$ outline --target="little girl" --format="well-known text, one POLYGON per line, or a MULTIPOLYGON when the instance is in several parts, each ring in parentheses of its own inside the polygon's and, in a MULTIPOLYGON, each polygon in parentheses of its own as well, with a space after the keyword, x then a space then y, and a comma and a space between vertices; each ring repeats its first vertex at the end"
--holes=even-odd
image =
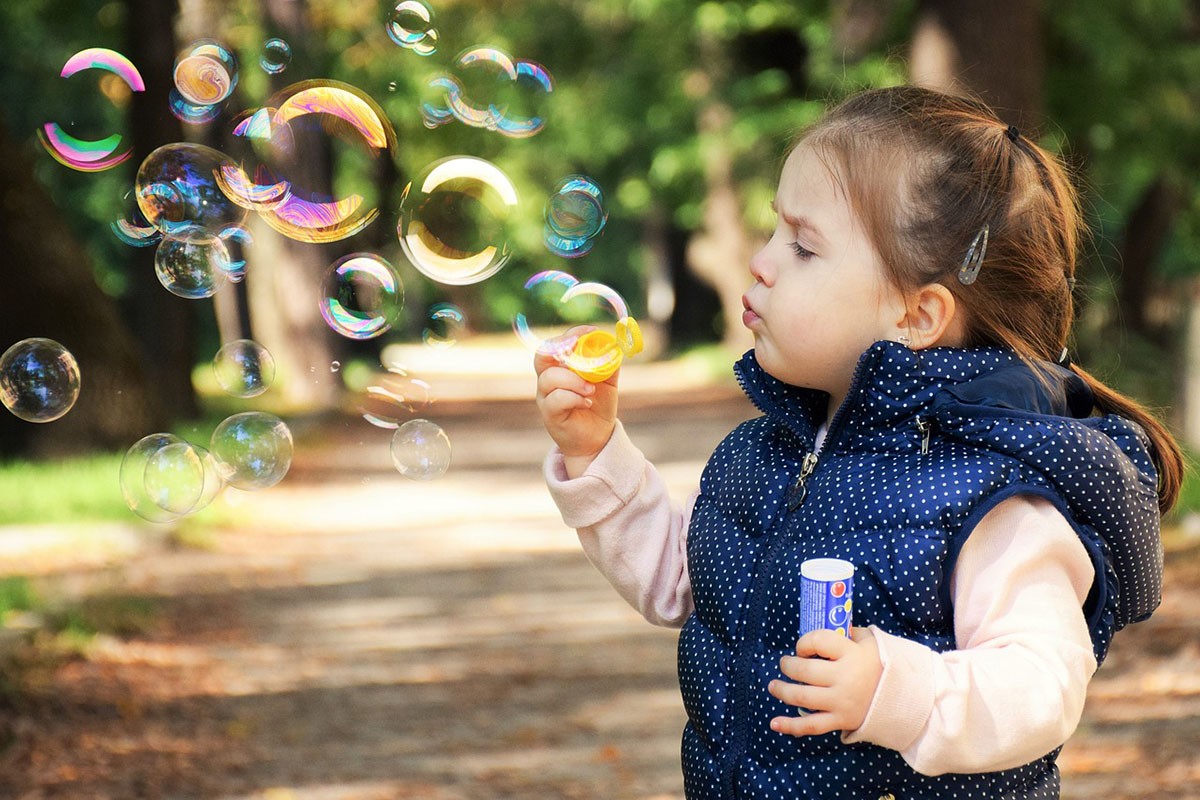
POLYGON ((1054 798, 1060 794, 1055 756, 1080 719, 1087 685, 1117 629, 1149 616, 1160 600, 1159 518, 1176 500, 1183 469, 1179 449, 1165 429, 1139 405, 1105 386, 1066 358, 1081 213, 1062 164, 980 103, 918 88, 867 90, 836 107, 797 143, 784 164, 774 205, 779 219, 771 240, 752 258, 743 321, 756 342, 735 368, 739 382, 763 415, 742 424, 721 443, 705 468, 699 489, 682 508, 672 507, 660 478, 617 421, 617 378, 591 385, 547 354, 536 357, 538 406, 556 447, 546 461, 546 480, 567 524, 576 528, 586 553, 625 599, 653 623, 682 626, 677 663, 687 716, 682 758, 687 798, 1054 798), (799 638, 800 563, 812 557, 839 557, 855 564, 852 636, 819 630, 799 638))

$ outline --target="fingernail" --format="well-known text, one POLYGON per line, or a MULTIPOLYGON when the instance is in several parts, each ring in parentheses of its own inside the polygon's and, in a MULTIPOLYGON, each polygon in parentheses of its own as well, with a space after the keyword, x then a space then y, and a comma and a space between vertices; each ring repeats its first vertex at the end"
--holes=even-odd
POLYGON ((590 398, 584 398, 584 402, 585 406, 589 408, 593 406, 593 400, 590 398))

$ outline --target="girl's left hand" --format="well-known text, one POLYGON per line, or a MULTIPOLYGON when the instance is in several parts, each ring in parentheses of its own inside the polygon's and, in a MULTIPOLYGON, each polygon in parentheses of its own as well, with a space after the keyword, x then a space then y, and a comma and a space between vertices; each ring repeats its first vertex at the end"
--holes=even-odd
POLYGON ((796 736, 823 734, 833 731, 852 731, 862 726, 882 674, 882 666, 877 644, 868 628, 851 628, 851 639, 830 630, 814 631, 798 639, 795 656, 782 656, 780 663, 782 673, 793 681, 773 680, 768 687, 769 693, 785 703, 806 709, 810 712, 797 717, 785 716, 772 719, 771 730, 796 736))

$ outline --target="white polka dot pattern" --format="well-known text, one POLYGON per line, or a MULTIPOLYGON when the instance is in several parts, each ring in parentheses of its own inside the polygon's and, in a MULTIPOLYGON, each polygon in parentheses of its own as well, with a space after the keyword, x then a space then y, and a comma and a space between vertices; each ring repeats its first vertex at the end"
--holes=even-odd
POLYGON ((1057 751, 1018 769, 972 775, 919 776, 895 752, 867 744, 843 745, 836 734, 799 739, 769 731, 770 718, 793 711, 768 694, 766 684, 778 675, 778 657, 792 650, 799 632, 799 563, 810 557, 839 557, 856 564, 854 625, 875 625, 943 652, 955 646, 948 586, 955 556, 976 523, 996 502, 1017 492, 1049 497, 1071 521, 1102 574, 1086 611, 1098 659, 1103 658, 1114 630, 1149 613, 1157 603, 1162 574, 1154 475, 1140 429, 1116 417, 1073 419, 1041 412, 1067 413, 1064 396, 1031 391, 1030 371, 1007 351, 940 349, 917 352, 883 341, 864 353, 849 396, 831 426, 803 502, 792 511, 785 502, 812 442, 826 395, 781 384, 765 374, 749 354, 737 366, 739 381, 765 416, 743 423, 722 442, 706 467, 688 535, 688 566, 696 610, 681 632, 678 655, 681 690, 689 719, 682 743, 687 798, 704 798, 943 797, 1058 798, 1057 751), (933 424, 928 443, 918 421, 933 424))

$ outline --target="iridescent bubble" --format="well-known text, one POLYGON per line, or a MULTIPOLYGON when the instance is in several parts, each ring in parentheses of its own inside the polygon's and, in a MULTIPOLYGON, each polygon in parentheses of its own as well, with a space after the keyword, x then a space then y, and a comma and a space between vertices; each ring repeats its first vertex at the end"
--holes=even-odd
POLYGON ((8 348, 0 357, 0 401, 14 415, 27 422, 44 423, 59 419, 71 410, 79 396, 81 381, 80 371, 74 356, 62 345, 51 339, 36 337, 20 341, 8 348))
POLYGON ((375 376, 359 400, 359 410, 365 421, 377 427, 395 430, 402 422, 422 413, 432 405, 432 388, 427 382, 411 374, 403 366, 391 366, 385 372, 375 376))
POLYGON ((221 231, 218 236, 218 240, 225 244, 227 261, 224 267, 229 280, 236 283, 241 281, 245 278, 246 261, 244 254, 245 249, 252 245, 253 237, 249 229, 241 225, 233 225, 221 231))
POLYGON ((209 40, 202 40, 193 44, 178 57, 175 63, 173 77, 175 87, 184 100, 197 106, 212 106, 222 102, 230 96, 238 82, 238 71, 236 57, 219 43, 209 40))
POLYGON ((246 398, 260 395, 270 387, 275 377, 275 362, 268 350, 260 344, 250 339, 239 339, 227 343, 220 348, 214 358, 212 363, 214 375, 218 383, 225 392, 236 397, 246 398))
POLYGON ((391 441, 390 450, 393 463, 400 474, 414 480, 430 480, 442 476, 448 468, 451 460, 451 447, 449 438, 441 427, 427 419, 416 419, 405 423, 396 429, 391 441))
MULTIPOLYGON (((106 170, 128 159, 132 154, 132 148, 120 150, 122 138, 118 133, 96 140, 81 139, 71 135, 55 122, 47 122, 38 129, 39 139, 49 154, 62 164, 78 171, 91 172, 106 170)), ((134 92, 145 92, 145 84, 136 67, 122 54, 105 48, 89 48, 73 55, 64 65, 59 76, 67 78, 81 71, 91 69, 101 69, 117 76, 134 92)))
POLYGON ((232 164, 220 151, 201 145, 189 143, 173 143, 159 147, 148 155, 139 168, 135 185, 138 205, 146 220, 168 236, 199 242, 211 241, 230 226, 242 223, 248 212, 231 201, 221 189, 217 177, 223 168, 232 164))
POLYGON ((280 418, 264 412, 244 412, 224 419, 213 431, 210 450, 226 483, 244 490, 255 490, 269 487, 279 482, 290 468, 293 452, 293 440, 290 430, 280 418))
POLYGON ((541 110, 546 98, 553 90, 553 78, 542 65, 526 60, 513 58, 498 48, 484 46, 466 50, 456 60, 453 74, 436 76, 428 82, 422 106, 422 114, 425 125, 432 128, 444 124, 452 117, 469 126, 496 131, 511 138, 529 138, 545 128, 545 115, 541 110))
POLYGON ((422 338, 425 344, 435 348, 444 349, 453 346, 466 329, 466 321, 464 313, 455 305, 448 303, 439 303, 430 307, 427 314, 426 325, 422 332, 422 338))
POLYGON ((341 369, 341 365, 340 361, 335 360, 330 363, 330 373, 338 373, 341 369))
POLYGON ((221 104, 206 105, 194 104, 182 96, 178 90, 173 88, 170 92, 168 98, 168 106, 173 115, 182 122, 193 125, 200 125, 210 122, 220 115, 222 108, 221 104))
POLYGON ((278 74, 286 70, 290 63, 292 56, 291 46, 285 40, 278 38, 272 38, 264 42, 260 62, 261 68, 270 75, 278 74))
POLYGON ((142 438, 127 451, 122 461, 119 472, 119 481, 123 497, 130 510, 147 521, 159 523, 171 521, 180 517, 181 513, 167 510, 157 504, 147 488, 146 480, 147 468, 151 460, 161 449, 184 442, 178 437, 169 433, 154 433, 142 438))
POLYGON ((538 110, 544 101, 544 96, 553 92, 553 80, 551 75, 542 65, 526 60, 516 60, 515 65, 514 95, 505 106, 505 111, 496 124, 496 131, 510 138, 529 138, 540 132, 546 125, 545 115, 538 110), (517 111, 518 107, 528 109, 528 113, 522 114, 517 111))
POLYGON ((503 267, 509 258, 508 231, 509 217, 519 200, 512 181, 493 163, 471 156, 455 156, 435 162, 404 189, 397 232, 402 249, 415 268, 437 282, 453 285, 477 283, 493 275, 503 267))
POLYGON ((558 255, 571 258, 583 255, 591 249, 593 240, 600 232, 606 223, 607 217, 600 188, 590 179, 581 175, 573 175, 560 181, 548 202, 545 211, 544 240, 549 250, 558 255))
POLYGON ((205 479, 204 463, 198 451, 186 441, 177 441, 162 446, 149 455, 143 471, 143 479, 146 495, 160 509, 175 515, 187 514, 195 507, 204 489, 205 479))
POLYGON ((336 332, 348 338, 359 340, 369 339, 386 332, 399 319, 404 301, 404 289, 400 277, 391 264, 379 256, 368 253, 354 253, 341 258, 330 267, 323 281, 319 310, 327 325, 336 332))
POLYGON ((396 5, 391 12, 386 28, 388 36, 397 44, 421 55, 429 55, 435 52, 438 38, 437 30, 433 27, 432 13, 426 4, 417 0, 405 0, 396 5))
POLYGON ((133 247, 147 247, 158 243, 162 237, 162 232, 147 221, 137 204, 134 192, 130 190, 124 197, 125 212, 121 218, 110 223, 110 228, 120 241, 133 247))
MULTIPOLYGON (((268 131, 269 140, 258 139, 260 152, 266 153, 268 173, 282 180, 305 172, 307 165, 295 162, 305 150, 294 145, 298 138, 315 135, 324 140, 331 138, 356 145, 370 158, 390 157, 395 148, 395 133, 382 108, 370 97, 355 87, 334 81, 304 81, 289 87, 271 99, 268 106, 274 109, 268 131)), ((258 209, 265 223, 286 236, 303 242, 322 243, 344 239, 362 230, 379 215, 379 209, 368 203, 363 193, 351 192, 342 197, 331 197, 305 189, 291 179, 289 192, 278 204, 258 209)), ((264 183, 256 177, 255 183, 264 183)))
POLYGON ((588 325, 603 328, 615 320, 620 328, 627 331, 630 323, 627 305, 621 296, 608 286, 593 282, 581 282, 569 274, 561 271, 551 270, 532 275, 524 284, 528 294, 524 310, 514 314, 513 328, 518 337, 530 350, 554 355, 578 372, 597 374, 615 369, 624 357, 624 333, 618 336, 596 337, 589 341, 605 339, 605 347, 576 348, 581 337, 568 335, 567 330, 577 325, 588 325), (530 317, 542 323, 541 330, 535 330, 530 323, 530 317))
POLYGON ((213 296, 228 279, 229 269, 229 257, 224 243, 218 238, 208 242, 198 242, 167 236, 160 243, 155 253, 155 272, 161 284, 173 294, 188 299, 199 299, 213 296))

